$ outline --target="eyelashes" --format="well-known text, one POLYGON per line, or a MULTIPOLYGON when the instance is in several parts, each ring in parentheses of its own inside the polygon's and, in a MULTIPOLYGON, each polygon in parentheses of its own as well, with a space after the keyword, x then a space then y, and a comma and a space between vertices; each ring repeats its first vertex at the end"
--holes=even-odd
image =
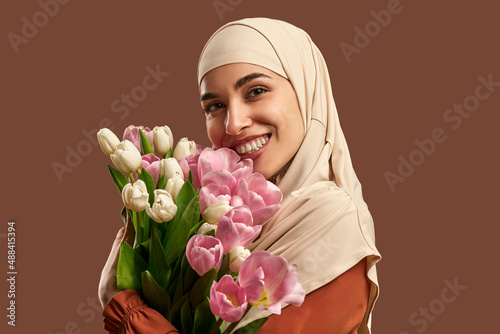
MULTIPOLYGON (((269 89, 265 87, 259 86, 258 87, 254 87, 249 90, 245 97, 245 100, 252 102, 252 100, 256 100, 260 98, 261 96, 269 91, 269 89)), ((203 107, 203 112, 206 114, 210 114, 215 112, 226 107, 224 103, 217 101, 216 101, 209 103, 204 109, 203 107)))

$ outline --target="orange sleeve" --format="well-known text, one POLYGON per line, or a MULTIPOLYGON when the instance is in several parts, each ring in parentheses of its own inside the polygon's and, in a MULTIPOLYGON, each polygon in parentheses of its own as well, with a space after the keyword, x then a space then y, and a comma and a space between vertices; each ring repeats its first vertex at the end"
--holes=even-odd
POLYGON ((301 333, 336 333, 344 334, 357 332, 366 311, 369 298, 369 282, 366 276, 366 260, 364 259, 356 265, 326 285, 308 294, 300 307, 289 306, 283 309, 281 315, 273 315, 258 332, 258 334, 277 334, 284 333, 288 334, 301 333))
POLYGON ((139 334, 143 333, 154 334, 160 334, 179 333, 162 315, 155 310, 147 306, 137 291, 129 290, 124 290, 119 293, 110 300, 103 310, 105 328, 109 333, 130 334, 139 334))

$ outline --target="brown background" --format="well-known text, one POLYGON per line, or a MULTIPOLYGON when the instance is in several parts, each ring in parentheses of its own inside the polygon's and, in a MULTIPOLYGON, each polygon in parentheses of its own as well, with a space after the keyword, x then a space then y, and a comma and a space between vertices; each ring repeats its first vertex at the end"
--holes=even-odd
POLYGON ((446 109, 474 94, 480 75, 500 82, 499 11, 488 1, 402 1, 397 15, 348 63, 339 46, 342 41, 354 45, 355 26, 362 28, 374 18, 369 12, 387 9, 387 1, 263 1, 220 0, 232 8, 219 17, 211 1, 74 1, 60 6, 58 13, 16 52, 6 36, 10 32, 20 35, 24 16, 31 22, 41 8, 37 1, 2 1, 0 31, 5 37, 0 45, 2 57, 2 195, 0 237, 4 277, 7 271, 6 222, 17 221, 17 327, 6 326, 7 287, 5 278, 0 285, 1 333, 103 333, 101 316, 94 308, 98 279, 115 234, 122 223, 118 215, 122 202, 106 170, 107 159, 97 146, 89 146, 83 131, 98 130, 101 119, 108 118, 118 134, 129 124, 169 125, 178 137, 185 136, 207 145, 195 78, 197 59, 206 39, 223 23, 244 17, 265 16, 289 21, 307 31, 322 51, 330 69, 335 99, 357 172, 376 224, 377 244, 384 257, 378 268, 382 291, 373 318, 373 333, 493 333, 498 316, 498 164, 498 110, 500 103, 500 86, 455 130, 442 119, 446 109), (406 158, 417 148, 413 141, 427 139, 434 128, 442 128, 448 138, 392 192, 384 178, 385 171, 397 172, 399 154, 406 158), (170 75, 123 119, 111 110, 111 102, 141 84, 147 67, 157 65, 170 75), (91 148, 59 182, 51 166, 55 161, 65 165, 66 147, 74 148, 91 148), (446 280, 455 281, 468 287, 442 311, 439 300, 446 280), (418 315, 414 324, 409 319, 413 313, 430 306, 439 314, 431 320, 418 315))

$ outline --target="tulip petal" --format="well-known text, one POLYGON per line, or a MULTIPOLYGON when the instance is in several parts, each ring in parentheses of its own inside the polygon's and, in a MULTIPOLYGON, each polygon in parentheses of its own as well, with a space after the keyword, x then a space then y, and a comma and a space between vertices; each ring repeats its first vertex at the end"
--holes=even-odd
POLYGON ((277 205, 268 206, 261 209, 256 210, 252 212, 253 216, 253 224, 256 225, 260 225, 267 221, 268 220, 280 209, 280 204, 275 204, 277 205))
POLYGON ((238 246, 239 238, 239 233, 231 219, 226 216, 222 216, 219 221, 218 228, 216 232, 216 237, 221 241, 224 250, 224 254, 227 254, 233 247, 238 246))
POLYGON ((221 241, 215 238, 207 235, 194 235, 188 242, 186 249, 186 256, 191 267, 201 276, 202 276, 209 270, 214 267, 218 270, 220 269, 223 255, 221 241))
POLYGON ((217 282, 213 282, 210 291, 210 307, 213 314, 220 317, 224 320, 230 322, 236 322, 240 320, 246 309, 248 304, 246 300, 245 290, 237 285, 230 275, 225 275, 217 282))
MULTIPOLYGON (((264 279, 265 275, 263 270, 259 267, 253 272, 252 272, 250 276, 246 278, 244 282, 241 281, 240 277, 238 278, 240 283, 245 289, 246 294, 248 302, 253 303, 258 301, 264 289, 264 284, 265 286, 264 279)), ((242 268, 240 268, 240 276, 241 272, 242 268)))
POLYGON ((299 306, 303 303, 306 294, 304 289, 303 288, 300 283, 296 282, 294 287, 291 293, 288 294, 282 301, 282 302, 290 304, 297 306, 299 306))
POLYGON ((231 191, 232 194, 236 191, 237 181, 234 177, 229 171, 225 170, 215 170, 211 171, 204 175, 201 181, 202 186, 206 186, 210 184, 224 185, 228 187, 231 191))

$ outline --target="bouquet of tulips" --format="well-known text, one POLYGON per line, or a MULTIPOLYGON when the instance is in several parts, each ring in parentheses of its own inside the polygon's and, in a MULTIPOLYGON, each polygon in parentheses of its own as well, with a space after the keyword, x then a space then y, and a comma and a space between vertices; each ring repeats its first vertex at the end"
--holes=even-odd
MULTIPOLYGON (((282 302, 300 306, 306 293, 297 281, 297 266, 289 266, 284 258, 260 250, 251 254, 247 246, 259 236, 263 224, 279 209, 282 196, 280 189, 257 173, 253 173, 253 160, 242 160, 233 150, 204 148, 183 137, 173 148, 173 136, 168 126, 150 128, 130 126, 125 130, 122 142, 110 129, 101 129, 97 135, 101 148, 111 159, 116 168, 108 165, 111 176, 122 196, 123 201, 122 218, 131 221, 135 230, 134 246, 122 242, 117 271, 117 283, 119 288, 139 291, 148 305, 156 310, 183 333, 230 333, 251 306, 279 314, 282 302)), ((255 333, 268 318, 254 321, 243 328, 241 333, 255 333)))

